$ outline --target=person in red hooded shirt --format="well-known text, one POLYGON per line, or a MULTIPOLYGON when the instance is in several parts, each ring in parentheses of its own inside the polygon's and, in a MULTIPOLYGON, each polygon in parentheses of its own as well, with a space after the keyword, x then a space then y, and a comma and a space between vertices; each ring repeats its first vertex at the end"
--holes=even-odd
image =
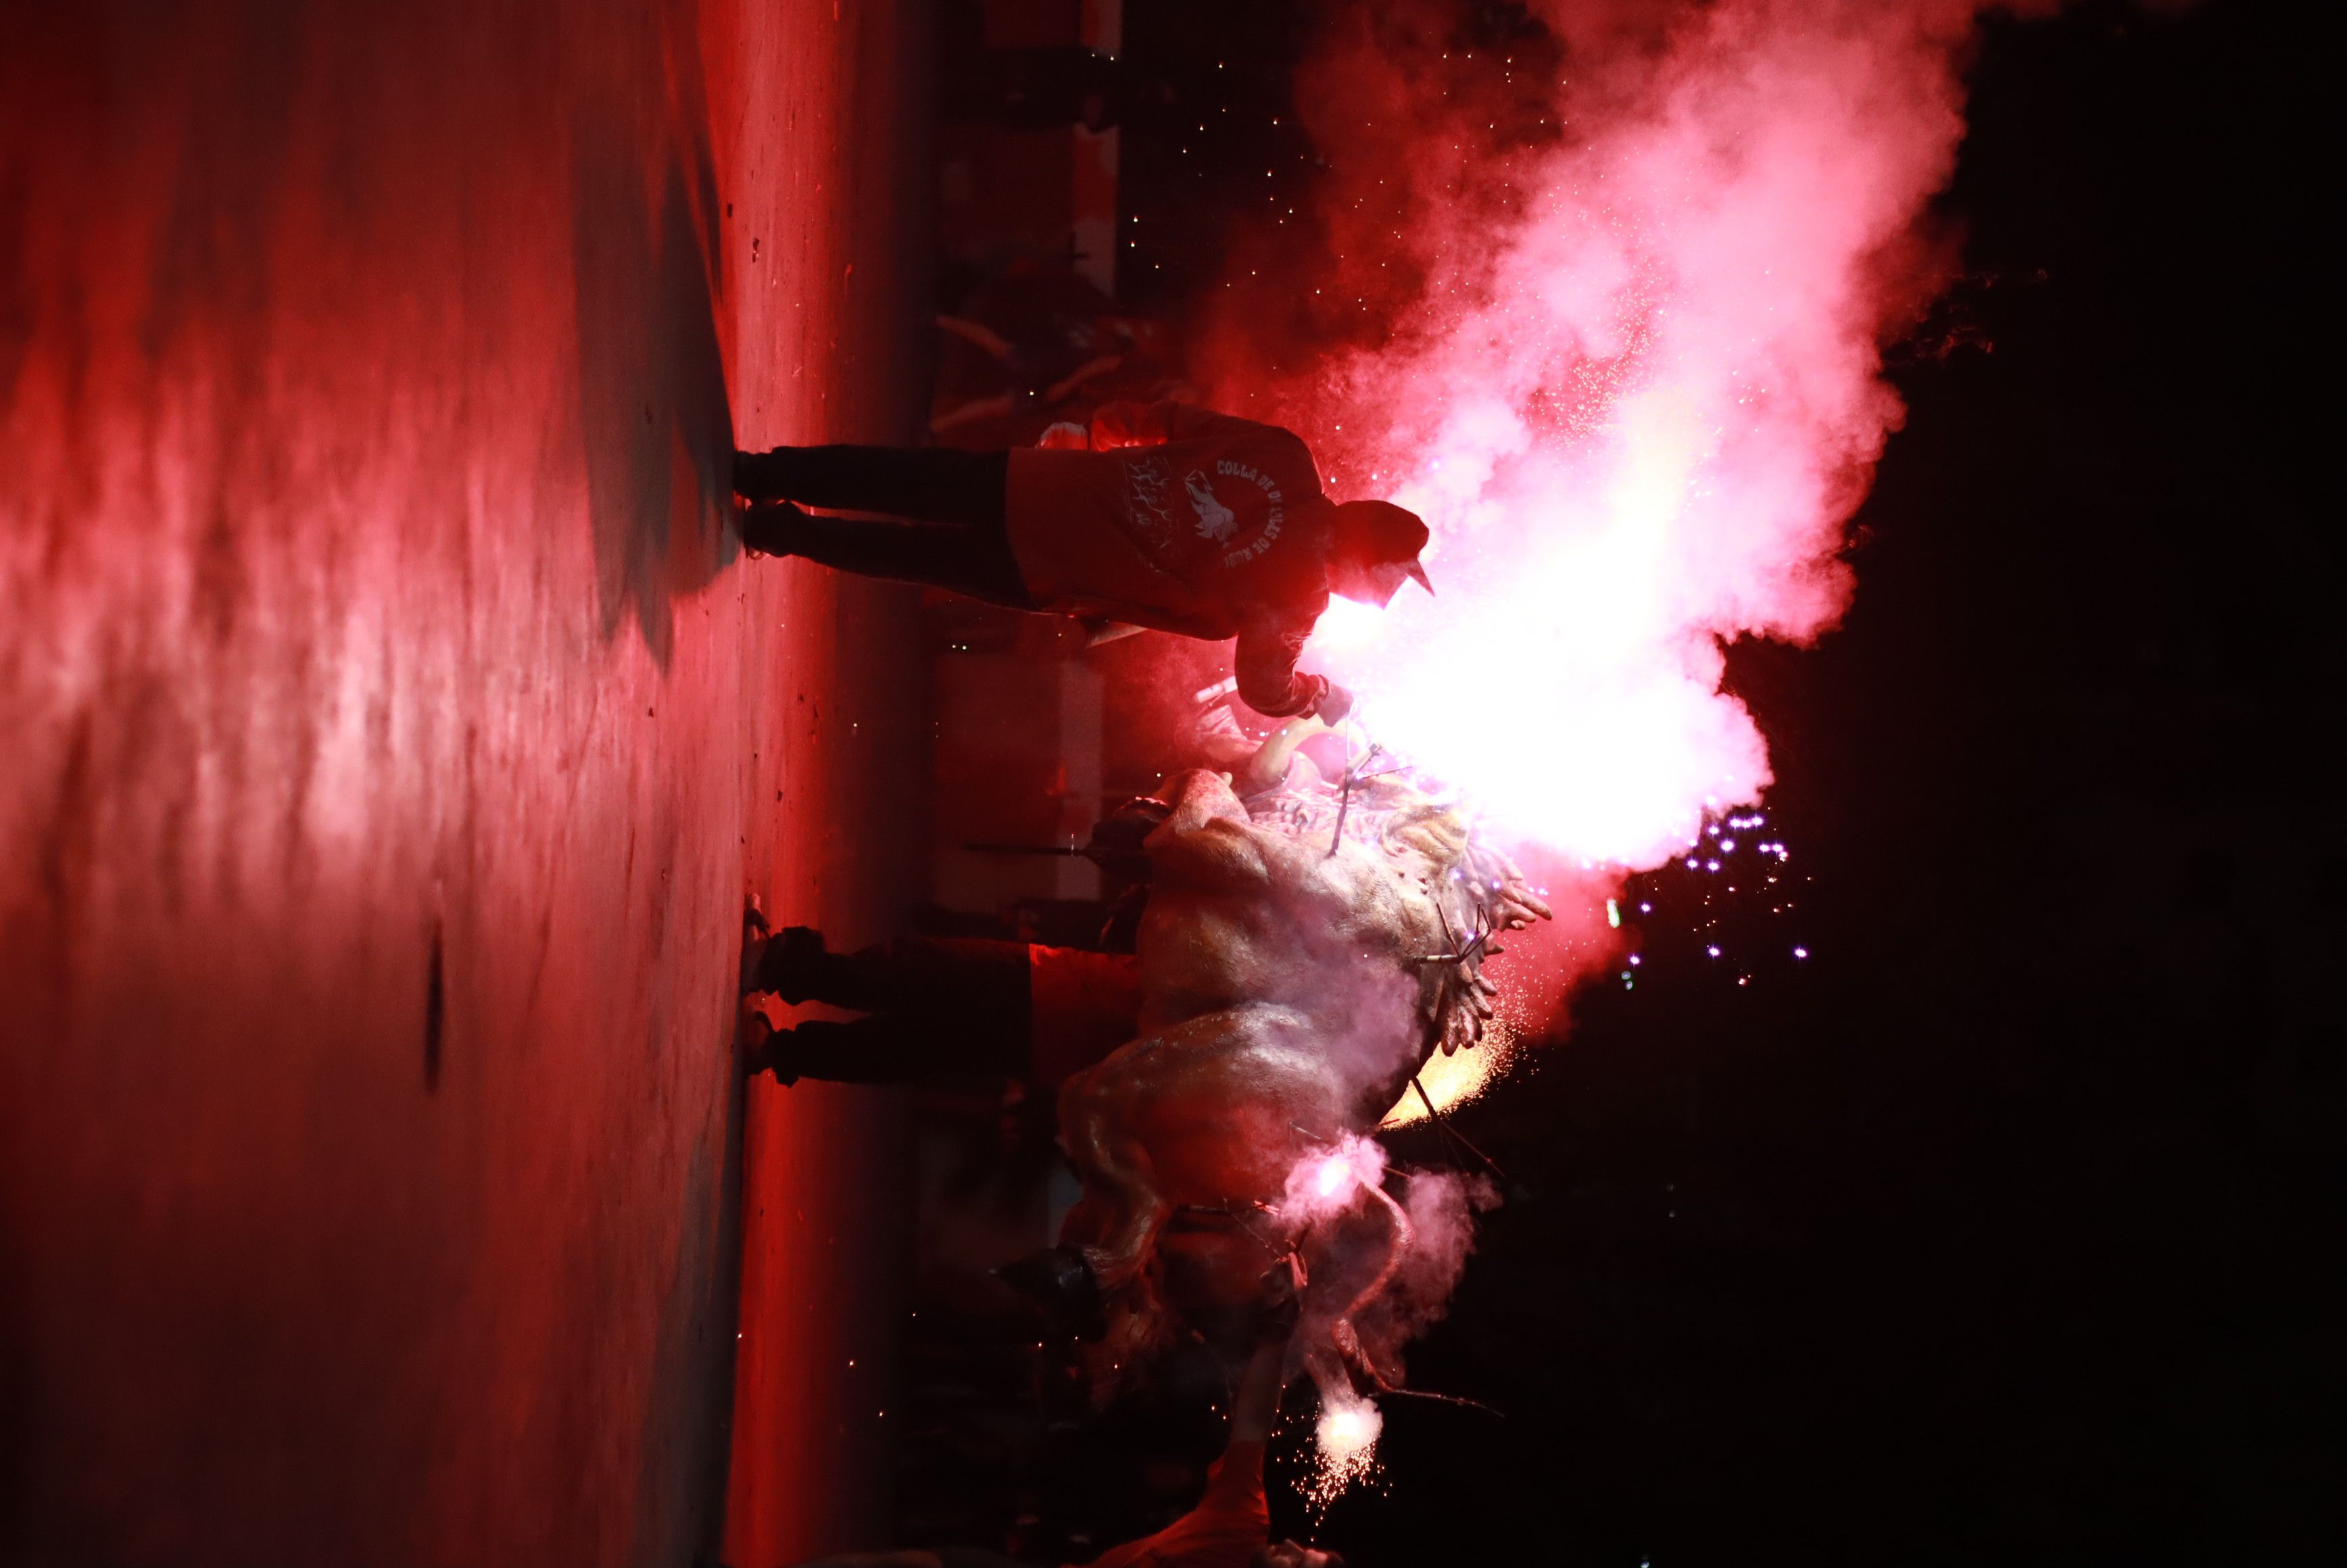
MULTIPOLYGON (((1230 1437, 1224 1452, 1210 1469, 1204 1494, 1196 1506, 1167 1527, 1139 1540, 1115 1546, 1075 1568, 1344 1568, 1340 1556, 1287 1541, 1271 1542, 1264 1474, 1265 1446, 1277 1418, 1287 1344, 1296 1317, 1294 1296, 1275 1287, 1258 1319, 1256 1342, 1235 1393, 1230 1437)), ((858 1553, 818 1559, 799 1568, 1025 1568, 1015 1561, 990 1551, 948 1547, 882 1553, 858 1553)))
POLYGON ((1239 699, 1266 716, 1313 715, 1333 723, 1349 711, 1351 696, 1321 676, 1297 671, 1302 648, 1333 593, 1382 608, 1409 578, 1431 589, 1419 559, 1429 532, 1416 515, 1385 501, 1330 502, 1306 444, 1286 429, 1171 402, 1104 405, 1086 430, 1064 425, 1046 446, 983 455, 947 449, 826 446, 736 454, 733 486, 751 503, 741 522, 743 544, 756 554, 802 557, 852 572, 940 587, 989 602, 1216 641, 1234 640, 1239 699), (888 522, 809 513, 803 507, 891 515, 888 522))

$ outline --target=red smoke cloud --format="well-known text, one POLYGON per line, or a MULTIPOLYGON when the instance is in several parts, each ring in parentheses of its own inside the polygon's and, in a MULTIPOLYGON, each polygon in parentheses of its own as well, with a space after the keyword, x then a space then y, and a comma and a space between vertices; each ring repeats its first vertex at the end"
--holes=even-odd
POLYGON ((1924 208, 1949 175, 1963 128, 1960 65, 1978 7, 1948 0, 1723 0, 1712 5, 1549 2, 1511 36, 1460 34, 1457 5, 1368 6, 1329 39, 1298 81, 1298 107, 1328 168, 1316 206, 1245 240, 1206 337, 1205 372, 1220 405, 1291 423, 1323 454, 1333 494, 1386 496, 1421 511, 1436 533, 1428 559, 1440 597, 1409 589, 1381 615, 1338 602, 1315 641, 1318 661, 1363 692, 1362 718, 1377 738, 1454 782, 1501 837, 1600 866, 1651 867, 1695 835, 1704 815, 1757 800, 1770 780, 1766 744, 1741 704, 1719 692, 1722 641, 1754 634, 1804 643, 1832 627, 1853 591, 1842 532, 1902 407, 1880 375, 1879 348, 1940 285, 1950 249, 1928 231, 1924 208))

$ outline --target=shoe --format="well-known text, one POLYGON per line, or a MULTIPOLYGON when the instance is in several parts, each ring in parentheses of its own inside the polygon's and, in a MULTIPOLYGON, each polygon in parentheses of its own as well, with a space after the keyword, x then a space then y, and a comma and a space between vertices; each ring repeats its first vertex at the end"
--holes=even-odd
POLYGON ((796 1056, 793 1050, 794 1030, 783 1030, 775 1032, 769 1042, 764 1067, 781 1087, 793 1087, 799 1079, 796 1056))
POLYGON ((792 1029, 772 1030, 764 1040, 745 1049, 743 1059, 743 1069, 744 1077, 754 1077, 763 1072, 770 1072, 783 1088, 794 1085, 800 1075, 792 1029))
POLYGON ((799 1077, 793 1029, 774 1029, 761 1007, 753 1002, 752 994, 745 990, 738 1005, 735 1035, 736 1063, 745 1080, 767 1071, 774 1072, 777 1081, 787 1088, 799 1077))
POLYGON ((745 996, 756 989, 756 974, 771 939, 771 930, 755 894, 744 899, 742 943, 737 969, 740 992, 745 996))
POLYGON ((794 449, 785 447, 764 453, 736 451, 733 461, 733 486, 736 494, 754 503, 787 499, 788 489, 784 476, 788 456, 794 449))
POLYGON ((795 1006, 817 998, 820 968, 830 957, 822 932, 811 927, 797 926, 786 927, 767 940, 750 989, 776 994, 784 1003, 795 1006))
POLYGON ((786 502, 758 503, 745 509, 741 518, 740 532, 743 547, 750 554, 765 557, 786 557, 794 553, 792 538, 798 526, 809 521, 806 512, 786 502))

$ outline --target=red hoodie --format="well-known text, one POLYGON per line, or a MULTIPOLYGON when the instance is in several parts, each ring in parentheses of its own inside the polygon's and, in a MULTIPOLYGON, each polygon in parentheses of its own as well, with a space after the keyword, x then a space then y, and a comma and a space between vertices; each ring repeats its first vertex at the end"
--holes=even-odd
POLYGON ((1264 1442, 1233 1440, 1211 1470, 1200 1504, 1167 1528, 1143 1539, 1110 1549, 1083 1568, 1246 1568, 1268 1540, 1269 1518, 1263 1478, 1264 1442))
POLYGON ((1027 587, 1040 607, 1162 630, 1208 641, 1235 639, 1239 698, 1261 714, 1283 716, 1310 712, 1328 690, 1325 678, 1297 673, 1295 664, 1329 596, 1327 563, 1332 541, 1334 508, 1322 493, 1310 451, 1286 429, 1168 402, 1145 406, 1128 402, 1107 405, 1093 417, 1088 450, 1013 449, 1005 499, 1009 537, 1027 587))

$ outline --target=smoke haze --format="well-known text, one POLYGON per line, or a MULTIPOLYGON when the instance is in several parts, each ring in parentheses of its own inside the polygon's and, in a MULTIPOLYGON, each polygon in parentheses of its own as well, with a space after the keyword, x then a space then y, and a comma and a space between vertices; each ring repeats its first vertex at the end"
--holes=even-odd
POLYGON ((1936 292, 1952 248, 1924 220, 1963 135, 1961 59, 1976 12, 1973 4, 1831 0, 1602 5, 1557 0, 1474 35, 1449 5, 1364 8, 1330 36, 1298 81, 1297 104, 1327 167, 1317 206, 1245 240, 1214 313, 1204 362, 1219 405, 1290 423, 1322 454, 1332 495, 1390 497, 1426 516, 1436 599, 1409 587, 1382 614, 1337 601, 1312 652, 1363 695, 1362 717, 1377 736, 1458 783, 1500 835, 1569 859, 1635 869, 1657 865, 1695 835, 1705 814, 1757 800, 1770 780, 1766 743, 1741 703, 1720 692, 1723 641, 1751 634, 1804 643, 1833 627, 1852 592, 1842 532, 1902 407, 1881 376, 1878 346, 1936 292))

